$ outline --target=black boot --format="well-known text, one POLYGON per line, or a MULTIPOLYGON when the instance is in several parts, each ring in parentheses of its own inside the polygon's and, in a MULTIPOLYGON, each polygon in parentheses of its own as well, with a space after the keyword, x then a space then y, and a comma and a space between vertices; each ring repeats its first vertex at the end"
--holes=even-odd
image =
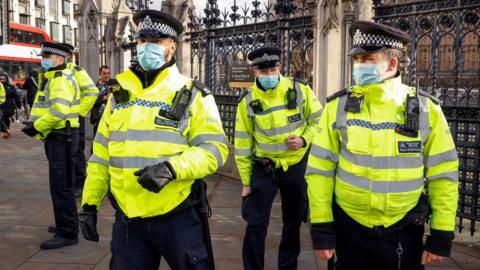
POLYGON ((41 243, 41 249, 54 249, 66 246, 78 244, 78 238, 70 239, 63 238, 56 235, 51 239, 47 240, 41 243))

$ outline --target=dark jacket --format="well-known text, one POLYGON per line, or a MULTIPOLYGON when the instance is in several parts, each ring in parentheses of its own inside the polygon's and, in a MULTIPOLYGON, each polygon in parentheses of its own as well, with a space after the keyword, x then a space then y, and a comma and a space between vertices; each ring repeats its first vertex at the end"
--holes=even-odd
POLYGON ((4 84, 4 86, 6 94, 6 99, 5 103, 0 106, 1 109, 4 114, 9 115, 13 115, 16 107, 21 109, 21 102, 19 97, 17 93, 16 87, 11 84, 7 83, 8 84, 4 84))
POLYGON ((26 90, 27 92, 27 102, 31 108, 34 102, 34 101, 38 87, 38 72, 35 70, 33 70, 25 81, 25 82, 22 88, 26 90))

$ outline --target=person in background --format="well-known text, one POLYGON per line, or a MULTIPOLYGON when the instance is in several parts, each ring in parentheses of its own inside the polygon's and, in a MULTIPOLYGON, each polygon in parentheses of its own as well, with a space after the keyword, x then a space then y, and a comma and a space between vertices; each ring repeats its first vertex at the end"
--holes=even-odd
MULTIPOLYGON (((9 77, 5 74, 0 74, 0 82, 3 86, 5 90, 5 101, 0 107, 2 111, 2 121, 5 129, 10 130, 11 117, 15 114, 15 108, 21 108, 21 102, 17 92, 16 87, 9 82, 9 77)), ((5 132, 9 135, 5 137, 7 138, 10 136, 10 132, 5 132)))
POLYGON ((92 112, 90 118, 90 123, 94 125, 94 135, 95 135, 98 127, 101 116, 101 107, 106 104, 108 96, 108 91, 109 83, 112 84, 111 80, 111 74, 110 70, 108 66, 104 65, 99 68, 99 79, 96 85, 100 93, 92 109, 92 112))
POLYGON ((30 108, 34 105, 33 104, 37 90, 38 90, 38 79, 39 75, 37 70, 33 70, 29 73, 29 77, 26 79, 22 88, 27 91, 27 102, 30 108))

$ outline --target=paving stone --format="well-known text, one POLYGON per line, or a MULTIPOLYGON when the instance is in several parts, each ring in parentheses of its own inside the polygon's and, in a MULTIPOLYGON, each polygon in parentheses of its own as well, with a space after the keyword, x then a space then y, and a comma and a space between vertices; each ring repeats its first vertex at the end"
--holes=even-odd
POLYGON ((5 270, 15 269, 26 261, 40 250, 39 245, 35 244, 16 243, 0 242, 0 269, 5 270))
POLYGON ((110 245, 110 238, 101 238, 100 242, 95 242, 87 241, 80 237, 77 245, 63 247, 58 249, 48 250, 42 250, 36 254, 36 255, 29 259, 29 262, 56 263, 67 264, 98 264, 105 256, 108 253, 110 245))

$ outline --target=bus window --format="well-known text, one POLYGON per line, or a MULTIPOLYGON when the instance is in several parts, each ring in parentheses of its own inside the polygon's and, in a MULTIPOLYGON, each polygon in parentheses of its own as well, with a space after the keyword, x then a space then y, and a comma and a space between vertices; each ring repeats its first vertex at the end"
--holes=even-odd
POLYGON ((23 30, 13 29, 9 32, 11 33, 10 40, 12 42, 24 42, 23 34, 23 30))

